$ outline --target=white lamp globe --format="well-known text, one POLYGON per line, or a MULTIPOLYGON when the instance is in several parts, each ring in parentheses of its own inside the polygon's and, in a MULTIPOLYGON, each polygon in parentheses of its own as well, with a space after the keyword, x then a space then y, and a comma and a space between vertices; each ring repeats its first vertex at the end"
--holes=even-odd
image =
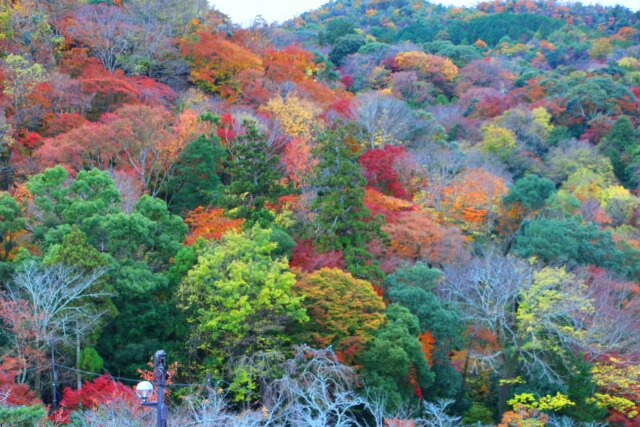
POLYGON ((140 398, 144 400, 146 399, 152 394, 153 390, 153 386, 150 382, 146 381, 141 381, 143 382, 138 383, 136 387, 136 395, 140 398))

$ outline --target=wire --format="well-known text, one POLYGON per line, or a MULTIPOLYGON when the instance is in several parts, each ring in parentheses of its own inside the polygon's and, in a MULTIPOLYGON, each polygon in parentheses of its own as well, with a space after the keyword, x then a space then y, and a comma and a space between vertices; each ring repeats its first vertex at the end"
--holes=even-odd
POLYGON ((120 381, 124 381, 128 382, 137 383, 141 381, 140 379, 133 379, 116 376, 114 376, 107 372, 103 373, 98 373, 70 367, 62 365, 56 364, 55 366, 59 368, 88 375, 98 376, 107 375, 112 379, 120 381))
MULTIPOLYGON (((107 372, 103 373, 97 373, 75 368, 57 364, 55 366, 59 368, 88 375, 97 376, 108 375, 111 379, 125 382, 138 383, 143 380, 139 379, 134 379, 116 376, 114 376, 107 372)), ((189 384, 185 383, 172 383, 170 384, 166 384, 166 387, 203 387, 207 385, 204 383, 193 383, 189 384)), ((222 382, 223 383, 230 384, 224 380, 220 380, 215 382, 216 385, 222 382)))

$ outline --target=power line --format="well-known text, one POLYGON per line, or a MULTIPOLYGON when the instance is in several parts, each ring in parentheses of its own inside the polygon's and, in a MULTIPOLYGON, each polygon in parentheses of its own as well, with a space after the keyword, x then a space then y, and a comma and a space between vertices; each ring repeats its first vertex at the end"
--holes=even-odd
POLYGON ((103 373, 98 373, 70 367, 62 365, 56 364, 55 366, 62 369, 75 372, 98 377, 106 374, 110 378, 114 380, 129 382, 136 383, 142 381, 139 379, 133 379, 115 376, 114 376, 107 372, 103 373))
MULTIPOLYGON (((92 372, 76 368, 56 364, 55 366, 59 368, 88 375, 90 375, 98 377, 107 374, 112 380, 123 381, 121 382, 139 383, 142 379, 136 379, 114 376, 107 372, 101 373, 92 372)), ((174 383, 166 385, 169 387, 203 387, 207 385, 204 383, 174 383)), ((215 383, 224 383, 229 384, 227 381, 220 380, 215 383)))

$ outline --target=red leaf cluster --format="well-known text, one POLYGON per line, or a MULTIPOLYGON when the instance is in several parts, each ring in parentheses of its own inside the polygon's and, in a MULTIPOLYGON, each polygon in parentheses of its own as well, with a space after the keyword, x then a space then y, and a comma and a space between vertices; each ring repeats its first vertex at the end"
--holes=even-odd
POLYGON ((326 267, 329 268, 337 268, 344 269, 345 267, 342 251, 334 250, 322 253, 318 253, 314 247, 311 240, 303 240, 297 242, 293 250, 290 266, 299 268, 307 272, 318 270, 326 267))
POLYGON ((4 404, 12 406, 26 406, 41 403, 39 399, 35 396, 35 392, 29 389, 27 384, 16 383, 16 378, 22 370, 26 368, 24 361, 10 356, 5 356, 0 364, 0 397, 4 404))
POLYGON ((403 147, 388 145, 381 149, 373 149, 368 151, 361 156, 359 160, 362 167, 369 186, 385 194, 402 199, 407 199, 408 195, 399 180, 397 172, 393 169, 393 164, 400 158, 407 155, 403 147))
POLYGON ((69 387, 64 388, 59 411, 55 416, 56 420, 63 423, 67 423, 72 412, 86 408, 96 408, 102 405, 108 405, 117 402, 123 402, 130 405, 133 408, 138 408, 142 409, 133 389, 113 380, 106 373, 90 382, 86 381, 81 389, 74 390, 69 387))

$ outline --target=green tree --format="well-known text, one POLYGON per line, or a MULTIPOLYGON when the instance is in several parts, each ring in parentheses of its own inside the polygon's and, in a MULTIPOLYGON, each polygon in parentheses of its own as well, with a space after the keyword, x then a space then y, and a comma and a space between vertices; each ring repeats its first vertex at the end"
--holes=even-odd
POLYGON ((354 22, 348 19, 344 18, 336 18, 327 22, 325 29, 319 33, 319 40, 321 44, 327 43, 330 44, 334 44, 336 40, 343 36, 355 33, 355 27, 354 22))
POLYGON ((295 284, 295 276, 290 272, 286 258, 273 258, 277 245, 273 242, 270 230, 257 227, 242 233, 227 233, 220 242, 212 241, 199 250, 197 261, 188 272, 180 285, 180 296, 181 306, 187 313, 187 318, 193 326, 191 337, 198 350, 204 355, 203 366, 219 376, 223 373, 223 369, 230 359, 259 352, 283 350, 290 340, 288 331, 292 326, 306 322, 308 318, 300 297, 293 295, 291 289, 295 284))
MULTIPOLYGON (((90 237, 96 237, 96 225, 118 211, 121 198, 112 180, 106 172, 102 172, 96 169, 79 172, 75 180, 68 184, 68 172, 60 165, 28 178, 27 187, 33 197, 33 202, 37 211, 38 215, 34 216, 31 225, 35 239, 41 242, 43 249, 48 249, 49 244, 58 243, 68 231, 71 224, 75 224, 90 237)), ((94 245, 99 242, 93 241, 94 245)))
POLYGON ((4 406, 0 408, 0 423, 3 425, 8 425, 18 427, 28 427, 36 425, 46 425, 47 419, 47 409, 42 405, 33 405, 31 406, 4 406))
POLYGON ((356 34, 348 34, 341 37, 336 40, 333 47, 329 53, 329 58, 335 65, 340 66, 344 58, 349 55, 357 52, 367 42, 363 36, 356 34))
POLYGON ((128 369, 123 372, 131 376, 137 368, 145 368, 148 357, 161 347, 172 353, 181 354, 182 342, 187 332, 185 314, 176 309, 175 293, 177 284, 170 281, 167 270, 173 257, 179 249, 186 233, 186 227, 181 218, 170 214, 165 203, 161 200, 144 195, 138 202, 132 212, 128 214, 121 212, 106 218, 102 227, 103 243, 114 260, 114 266, 108 278, 119 295, 114 301, 119 313, 117 317, 106 326, 96 348, 104 358, 108 369, 128 369))
POLYGON ((589 298, 587 285, 577 277, 563 268, 546 267, 534 273, 531 285, 524 289, 520 294, 516 320, 523 342, 523 349, 531 354, 538 352, 566 352, 565 359, 571 358, 570 346, 576 343, 584 343, 586 325, 581 318, 592 313, 594 309, 592 300, 589 298))
POLYGON ((15 199, 5 192, 0 192, 0 261, 7 261, 12 251, 17 245, 15 238, 20 231, 24 230, 25 222, 20 207, 15 199))
POLYGON ((394 411, 407 402, 416 402, 416 397, 426 390, 433 384, 434 376, 430 370, 417 337, 420 329, 418 320, 408 309, 397 304, 392 304, 387 307, 385 323, 377 332, 366 350, 360 358, 364 371, 364 380, 369 392, 382 394, 386 398, 387 408, 394 411))
POLYGON ((436 296, 433 291, 436 286, 442 279, 442 271, 431 268, 424 264, 419 262, 412 266, 406 265, 399 268, 392 274, 388 275, 384 280, 385 294, 391 301, 407 308, 418 319, 420 327, 420 334, 430 331, 435 339, 435 350, 433 354, 432 368, 436 377, 434 387, 428 391, 430 395, 445 396, 453 397, 459 388, 461 379, 459 374, 451 365, 449 358, 450 352, 462 345, 462 324, 456 311, 447 303, 436 296))
POLYGON ((168 351, 176 347, 183 334, 183 315, 175 309, 173 298, 174 289, 167 275, 167 269, 181 245, 187 230, 181 218, 169 213, 163 201, 146 195, 140 198, 132 212, 124 213, 120 205, 121 197, 108 173, 98 170, 82 171, 73 179, 69 179, 67 171, 59 166, 31 177, 26 185, 32 195, 34 215, 30 218, 34 241, 48 260, 68 259, 73 262, 88 263, 107 261, 108 271, 104 278, 115 294, 112 300, 118 313, 102 330, 102 335, 96 346, 108 369, 130 375, 135 374, 137 368, 144 368, 150 355, 161 345, 168 351), (82 251, 74 254, 74 244, 79 244, 82 251), (98 256, 90 247, 98 251, 98 256))
POLYGON ((602 191, 600 201, 601 205, 611 220, 613 226, 619 226, 629 222, 640 205, 640 200, 624 187, 617 185, 606 188, 602 191))
POLYGON ((640 160, 640 149, 638 149, 638 138, 637 133, 628 116, 623 116, 616 120, 607 136, 601 142, 599 146, 601 152, 610 159, 616 176, 625 187, 630 188, 634 188, 639 182, 633 168, 634 163, 640 160))
POLYGON ((270 145, 267 136, 261 133, 254 122, 245 122, 245 132, 237 137, 230 145, 231 159, 228 165, 228 172, 230 176, 230 183, 225 187, 224 196, 226 206, 234 217, 247 219, 246 225, 249 227, 257 223, 264 227, 268 227, 275 217, 265 206, 265 202, 274 202, 287 191, 281 184, 282 174, 279 159, 270 145))
POLYGON ((506 161, 511 157, 516 147, 516 136, 513 131, 491 124, 489 124, 482 127, 483 139, 480 146, 482 150, 488 153, 497 155, 501 160, 506 161))
POLYGON ((169 201, 169 205, 173 212, 184 213, 200 206, 207 206, 216 202, 222 192, 222 185, 220 177, 222 163, 226 156, 225 151, 220 144, 219 137, 201 135, 189 143, 179 155, 174 174, 167 184, 166 197, 169 201))
POLYGON ((629 248, 620 248, 614 240, 610 231, 600 230, 596 224, 589 222, 583 222, 579 216, 565 219, 541 218, 523 222, 520 233, 516 238, 514 250, 517 255, 527 258, 535 256, 547 263, 558 263, 572 265, 593 265, 605 268, 618 273, 633 277, 640 273, 638 261, 640 257, 640 251, 629 248), (630 258, 633 262, 629 265, 630 258))
POLYGON ((555 186, 552 181, 546 178, 542 178, 536 175, 529 175, 516 181, 514 185, 510 189, 509 193, 504 197, 504 202, 509 205, 514 203, 518 203, 529 212, 536 211, 544 207, 547 199, 555 193, 555 186))
MULTIPOLYGON (((581 81, 575 78, 567 83, 566 92, 562 94, 567 101, 565 113, 568 118, 568 127, 576 137, 585 131, 589 121, 602 115, 611 116, 635 113, 635 95, 624 85, 615 81, 607 76, 595 76, 581 79, 581 81)), ((563 84, 558 87, 565 87, 563 84)))
POLYGON ((368 245, 374 237, 381 236, 380 226, 382 221, 378 218, 370 219, 370 212, 363 202, 367 180, 363 175, 352 146, 355 142, 351 137, 353 129, 349 127, 340 127, 334 130, 328 130, 318 135, 315 154, 320 159, 315 169, 316 196, 311 205, 315 213, 312 228, 316 240, 321 250, 342 250, 349 269, 356 277, 378 277, 382 275, 376 265, 372 263, 371 255, 368 251, 368 245))
POLYGON ((109 262, 108 257, 89 244, 86 234, 79 229, 77 225, 73 225, 70 230, 63 238, 61 243, 50 246, 44 258, 45 264, 53 265, 54 264, 64 264, 70 266, 89 270, 107 266, 109 262))

